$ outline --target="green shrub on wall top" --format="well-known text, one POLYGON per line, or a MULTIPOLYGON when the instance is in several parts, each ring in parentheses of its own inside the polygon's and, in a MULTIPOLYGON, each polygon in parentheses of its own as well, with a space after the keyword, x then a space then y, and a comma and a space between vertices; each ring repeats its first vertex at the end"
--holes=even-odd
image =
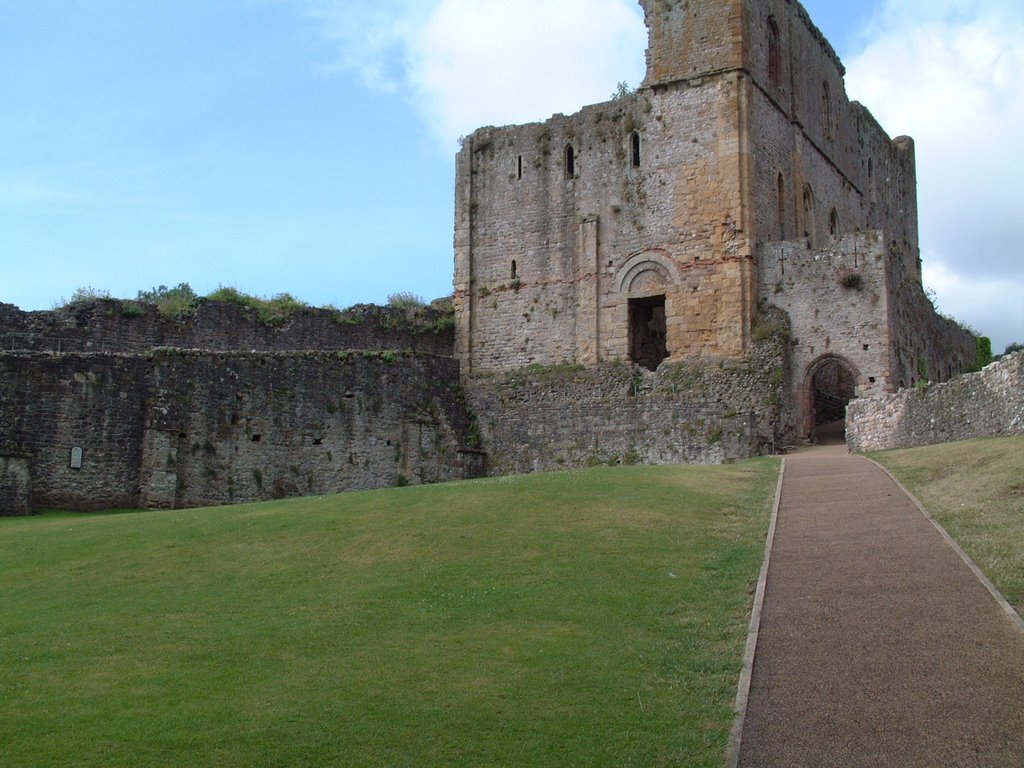
POLYGON ((388 306, 403 309, 420 309, 425 307, 426 303, 423 298, 411 292, 405 291, 388 295, 388 306))
POLYGON ((146 312, 145 306, 141 302, 135 301, 127 301, 122 303, 121 308, 121 313, 123 317, 140 317, 145 316, 146 312))
POLYGON ((287 293, 280 293, 269 299, 249 295, 233 287, 227 286, 222 286, 205 298, 210 301, 218 301, 238 305, 255 311, 260 321, 267 325, 276 326, 283 325, 292 315, 297 310, 309 306, 287 293))
POLYGON ((975 367, 979 371, 992 362, 992 347, 990 338, 983 336, 976 336, 976 360, 975 367))
POLYGON ((200 299, 188 283, 184 281, 171 289, 163 284, 148 291, 138 291, 136 301, 147 304, 154 304, 162 315, 169 316, 177 316, 191 313, 196 307, 200 299))

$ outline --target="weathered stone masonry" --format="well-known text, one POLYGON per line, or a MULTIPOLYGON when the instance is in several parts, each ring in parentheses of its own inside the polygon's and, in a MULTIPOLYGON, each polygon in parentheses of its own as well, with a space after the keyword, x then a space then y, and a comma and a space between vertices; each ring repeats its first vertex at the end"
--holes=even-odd
POLYGON ((254 310, 227 302, 205 301, 183 316, 167 316, 158 311, 156 306, 105 298, 48 312, 24 312, 10 304, 0 304, 0 352, 25 351, 62 353, 77 352, 145 353, 158 347, 228 351, 283 352, 299 350, 382 350, 413 349, 421 353, 450 357, 452 348, 451 318, 448 312, 427 308, 411 311, 366 305, 340 310, 301 308, 294 311, 285 322, 275 326, 261 321, 254 310))
POLYGON ((1024 434, 1024 352, 1018 352, 990 365, 980 372, 961 376, 947 383, 920 386, 893 394, 861 399, 850 404, 848 411, 848 443, 851 451, 887 450, 982 437, 1024 434))
POLYGON ((488 465, 498 475, 598 464, 647 463, 723 463, 771 452, 792 441, 794 425, 788 419, 785 406, 790 338, 784 315, 766 312, 770 324, 756 326, 751 354, 743 358, 710 363, 701 360, 661 365, 655 373, 623 362, 611 362, 588 368, 581 366, 529 367, 506 373, 478 374, 465 387, 472 407, 479 416, 484 445, 488 446, 488 465))
MULTIPOLYGON (((383 350, 250 352, 156 348, 140 353, 62 353, 19 351, 0 354, 0 482, 5 514, 25 514, 32 506, 77 509, 195 506, 327 493, 408 483, 434 482, 482 475, 484 468, 473 423, 462 399, 457 363, 449 356, 383 350)), ((225 344, 252 329, 237 307, 217 311, 224 323, 208 344, 225 344)), ((126 338, 139 318, 107 314, 99 308, 109 327, 119 326, 109 338, 126 338)), ((50 313, 32 313, 31 324, 52 330, 50 313)), ((400 320, 394 319, 379 334, 391 333, 400 320)), ((330 324, 316 335, 336 332, 330 324)), ((320 320, 333 324, 328 312, 320 320)), ((413 341, 422 334, 407 332, 413 341)))
POLYGON ((482 128, 466 139, 456 161, 454 314, 361 307, 345 311, 299 310, 279 326, 266 325, 251 310, 207 301, 186 317, 168 317, 137 303, 102 301, 49 313, 26 313, 0 303, 0 514, 24 514, 34 507, 191 506, 471 477, 489 471, 496 474, 614 462, 716 462, 747 458, 813 436, 817 425, 842 418, 850 400, 953 377, 974 364, 975 338, 936 314, 922 289, 918 246, 914 144, 907 136, 891 140, 866 109, 845 96, 843 65, 796 0, 641 0, 650 34, 645 82, 631 95, 532 125, 482 128))
POLYGON ((481 129, 466 139, 457 161, 455 244, 456 353, 471 380, 532 365, 581 365, 590 369, 612 361, 632 362, 650 369, 691 359, 740 358, 750 353, 759 306, 775 304, 789 312, 795 343, 786 399, 799 436, 809 437, 830 403, 911 385, 923 374, 945 380, 974 363, 974 336, 937 317, 920 284, 914 146, 909 138, 890 139, 866 109, 846 97, 842 62, 800 5, 792 0, 641 0, 650 34, 647 78, 635 94, 537 124, 481 129), (829 382, 850 382, 839 392, 822 392, 829 382))

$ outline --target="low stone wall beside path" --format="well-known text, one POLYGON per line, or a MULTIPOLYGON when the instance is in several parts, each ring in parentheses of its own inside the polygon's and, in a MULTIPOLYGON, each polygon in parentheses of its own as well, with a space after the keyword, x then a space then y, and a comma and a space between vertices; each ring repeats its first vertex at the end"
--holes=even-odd
POLYGON ((849 404, 847 411, 847 441, 850 452, 904 448, 983 437, 1024 434, 1024 352, 1018 352, 989 365, 982 372, 962 375, 946 383, 904 390, 897 393, 855 400, 849 404))

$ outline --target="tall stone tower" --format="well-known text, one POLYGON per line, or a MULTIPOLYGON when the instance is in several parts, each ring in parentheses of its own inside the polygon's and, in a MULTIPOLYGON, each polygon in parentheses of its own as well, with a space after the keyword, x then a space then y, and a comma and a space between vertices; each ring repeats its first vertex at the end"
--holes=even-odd
POLYGON ((910 138, 890 139, 866 109, 846 97, 840 58, 796 0, 641 0, 649 35, 646 79, 634 94, 531 125, 481 129, 466 140, 457 160, 455 283, 457 353, 465 374, 498 372, 533 364, 571 363, 591 367, 605 361, 628 361, 647 368, 694 358, 740 358, 749 351, 760 302, 776 304, 789 314, 794 334, 791 388, 806 426, 816 409, 813 392, 825 385, 840 403, 856 395, 910 385, 924 368, 936 379, 960 370, 973 359, 973 340, 937 318, 920 285, 914 152, 910 138))
POLYGON ((467 372, 500 370, 533 363, 593 363, 628 358, 653 368, 665 359, 701 355, 742 356, 747 346, 756 299, 753 248, 748 225, 749 165, 742 110, 748 97, 741 69, 734 66, 742 55, 741 3, 647 3, 645 10, 652 33, 646 84, 629 98, 587 108, 572 117, 557 116, 542 124, 479 131, 467 140, 457 162, 456 287, 459 355, 467 372), (700 28, 691 20, 698 7, 707 11, 700 28))
POLYGON ((708 2, 685 0, 640 0, 649 34, 646 86, 672 83, 713 74, 742 69, 744 65, 745 42, 744 17, 744 3, 740 0, 723 0, 708 2))

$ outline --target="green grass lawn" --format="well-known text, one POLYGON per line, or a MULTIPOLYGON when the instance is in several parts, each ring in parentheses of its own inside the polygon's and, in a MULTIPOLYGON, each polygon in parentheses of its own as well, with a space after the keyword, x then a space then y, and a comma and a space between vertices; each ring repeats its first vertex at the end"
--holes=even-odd
POLYGON ((1024 436, 968 441, 870 454, 888 468, 914 493, 930 512, 962 546, 1019 613, 1024 613, 1024 436))
POLYGON ((754 582, 759 568, 778 463, 770 458, 728 467, 622 467, 203 510, 0 520, 0 763, 4 766, 516 766, 721 766, 724 757, 754 582))

